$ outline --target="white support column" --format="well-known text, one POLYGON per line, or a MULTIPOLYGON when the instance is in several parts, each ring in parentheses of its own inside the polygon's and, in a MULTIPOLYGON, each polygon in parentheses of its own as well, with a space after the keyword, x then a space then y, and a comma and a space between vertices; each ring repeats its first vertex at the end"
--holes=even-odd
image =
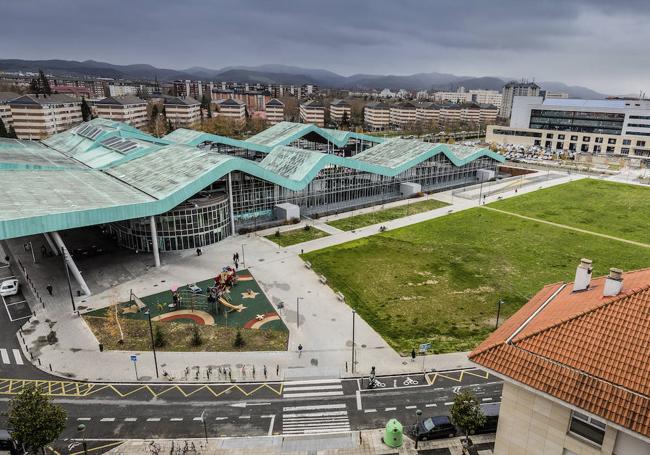
POLYGON ((54 231, 49 233, 60 251, 64 254, 64 258, 69 270, 72 274, 80 287, 82 291, 86 296, 90 296, 91 293, 86 283, 77 267, 64 244, 58 232, 54 231))
POLYGON ((236 235, 235 228, 234 211, 233 196, 231 176, 231 172, 229 172, 228 175, 228 183, 229 205, 229 209, 231 224, 231 235, 236 235))
POLYGON ((161 267, 159 252, 158 240, 155 220, 155 216, 150 216, 150 225, 152 240, 152 245, 154 257, 155 267, 161 267))
POLYGON ((54 254, 58 256, 60 254, 59 247, 58 249, 47 232, 43 234, 50 248, 53 252, 54 254))

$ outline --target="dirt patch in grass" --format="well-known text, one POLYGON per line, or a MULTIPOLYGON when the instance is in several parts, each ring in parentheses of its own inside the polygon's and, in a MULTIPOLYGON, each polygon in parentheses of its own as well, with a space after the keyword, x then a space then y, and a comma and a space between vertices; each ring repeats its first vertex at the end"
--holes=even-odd
MULTIPOLYGON (((166 342, 164 346, 155 348, 160 351, 226 352, 233 351, 282 351, 287 349, 288 331, 272 330, 240 329, 245 345, 238 349, 233 345, 238 328, 219 326, 197 325, 202 341, 202 345, 194 346, 192 324, 177 322, 160 322, 153 324, 154 330, 158 329, 162 331, 166 342)), ((86 322, 100 343, 108 350, 121 350, 144 351, 151 350, 151 342, 148 321, 121 318, 120 322, 124 335, 124 343, 119 343, 119 330, 111 319, 103 317, 89 316, 83 316, 86 322)))
POLYGON ((281 246, 289 246, 313 240, 329 236, 330 234, 309 225, 309 229, 302 228, 281 232, 279 230, 273 234, 265 236, 265 238, 281 246))

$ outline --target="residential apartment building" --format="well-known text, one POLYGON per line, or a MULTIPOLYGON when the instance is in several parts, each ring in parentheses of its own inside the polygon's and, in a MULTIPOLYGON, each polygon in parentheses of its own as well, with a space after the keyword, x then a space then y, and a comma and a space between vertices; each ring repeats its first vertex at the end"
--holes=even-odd
POLYGON ((346 117, 348 122, 350 121, 351 117, 351 105, 346 100, 337 99, 332 101, 329 107, 330 113, 330 120, 338 124, 342 122, 343 118, 346 117))
POLYGON ((504 380, 494 453, 501 455, 644 455, 650 452, 650 268, 626 273, 613 267, 608 276, 592 279, 592 262, 584 258, 576 269, 575 282, 548 284, 470 354, 469 359, 493 375, 504 380))
POLYGON ((461 87, 458 91, 441 91, 433 93, 433 99, 435 102, 458 103, 467 103, 472 101, 472 95, 461 87))
POLYGON ((128 96, 126 95, 136 96, 139 91, 139 86, 133 85, 109 84, 108 87, 108 96, 114 97, 117 96, 128 96))
POLYGON ((499 109, 496 105, 487 103, 489 104, 479 104, 480 110, 480 118, 479 120, 481 125, 487 125, 496 121, 499 113, 499 109))
POLYGON ((404 102, 393 105, 391 105, 390 110, 390 125, 397 127, 403 127, 415 124, 416 120, 416 106, 412 103, 404 102))
POLYGON ((481 105, 492 105, 497 107, 497 109, 500 109, 502 104, 503 96, 501 92, 493 90, 470 90, 469 92, 472 96, 471 101, 477 103, 481 105))
POLYGON ((300 119, 302 123, 311 123, 317 125, 315 126, 323 127, 325 122, 325 110, 324 106, 321 101, 315 100, 310 100, 300 105, 300 119))
POLYGON ((438 125, 440 120, 440 106, 432 102, 421 102, 416 107, 416 121, 424 124, 433 125, 438 125))
POLYGON ((174 97, 168 96, 164 98, 164 105, 167 119, 170 120, 175 127, 190 127, 194 124, 200 121, 201 114, 200 110, 201 106, 200 102, 191 97, 174 97))
POLYGON ((13 119, 11 113, 11 108, 9 102, 21 96, 20 94, 12 92, 0 92, 0 118, 5 126, 7 130, 13 126, 13 119))
POLYGON ((544 100, 540 97, 516 97, 514 101, 510 126, 490 126, 487 132, 486 141, 501 144, 512 144, 526 146, 539 146, 552 151, 598 155, 617 155, 647 160, 650 156, 650 100, 609 99, 605 100, 553 99, 544 100))
POLYGON ((382 102, 374 102, 366 105, 364 109, 364 123, 366 127, 371 130, 381 130, 388 129, 390 125, 390 107, 386 104, 382 102))
POLYGON ((502 102, 501 106, 500 117, 510 119, 512 108, 514 98, 518 96, 532 96, 536 97, 540 95, 540 88, 537 84, 528 82, 517 82, 513 81, 508 83, 503 87, 502 94, 502 102))
POLYGON ((107 97, 101 100, 94 102, 94 106, 95 116, 126 123, 137 128, 143 127, 148 124, 147 102, 133 95, 128 95, 119 97, 107 97))
POLYGON ((265 108, 267 122, 271 125, 273 125, 284 121, 284 111, 285 105, 279 99, 273 98, 266 103, 265 108))
POLYGON ((540 96, 541 96, 546 99, 569 99, 569 94, 565 92, 554 92, 543 90, 540 91, 540 96))
POLYGON ((448 103, 440 106, 440 110, 439 125, 451 125, 459 123, 461 120, 461 105, 454 103, 448 103))
POLYGON ((451 102, 459 104, 473 103, 484 104, 491 104, 500 108, 502 103, 503 96, 501 92, 493 90, 476 89, 467 91, 464 87, 460 87, 457 91, 451 92, 445 91, 435 92, 432 99, 436 102, 451 102))
POLYGON ((240 101, 230 98, 231 99, 221 100, 215 103, 217 107, 219 116, 233 120, 237 122, 241 123, 245 122, 246 118, 246 105, 240 101))
POLYGON ((60 94, 53 95, 24 95, 9 101, 14 130, 19 139, 34 139, 43 138, 63 131, 82 122, 81 102, 66 95, 60 94))
POLYGON ((210 97, 211 93, 214 88, 214 82, 207 82, 187 80, 175 80, 173 82, 172 89, 174 96, 185 97, 191 97, 198 100, 202 100, 204 94, 210 97))

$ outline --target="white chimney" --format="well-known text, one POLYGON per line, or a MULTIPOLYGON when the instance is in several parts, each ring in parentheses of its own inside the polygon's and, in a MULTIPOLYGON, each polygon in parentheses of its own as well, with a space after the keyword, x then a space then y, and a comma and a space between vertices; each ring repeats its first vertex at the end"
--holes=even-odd
POLYGON ((623 283, 623 270, 616 268, 610 268, 609 274, 606 279, 604 287, 603 294, 605 297, 610 296, 616 296, 621 292, 623 283))
POLYGON ((592 270, 592 260, 583 258, 580 263, 576 270, 576 272, 573 290, 574 292, 588 289, 591 280, 592 270))

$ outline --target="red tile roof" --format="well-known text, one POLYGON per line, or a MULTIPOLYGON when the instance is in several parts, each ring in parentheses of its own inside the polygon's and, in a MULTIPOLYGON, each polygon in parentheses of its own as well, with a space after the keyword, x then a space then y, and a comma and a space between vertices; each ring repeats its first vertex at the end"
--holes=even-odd
POLYGON ((623 290, 615 297, 602 297, 606 277, 594 278, 586 291, 573 292, 572 284, 557 283, 546 286, 469 355, 472 361, 505 376, 646 436, 650 437, 650 268, 623 274, 623 290))

